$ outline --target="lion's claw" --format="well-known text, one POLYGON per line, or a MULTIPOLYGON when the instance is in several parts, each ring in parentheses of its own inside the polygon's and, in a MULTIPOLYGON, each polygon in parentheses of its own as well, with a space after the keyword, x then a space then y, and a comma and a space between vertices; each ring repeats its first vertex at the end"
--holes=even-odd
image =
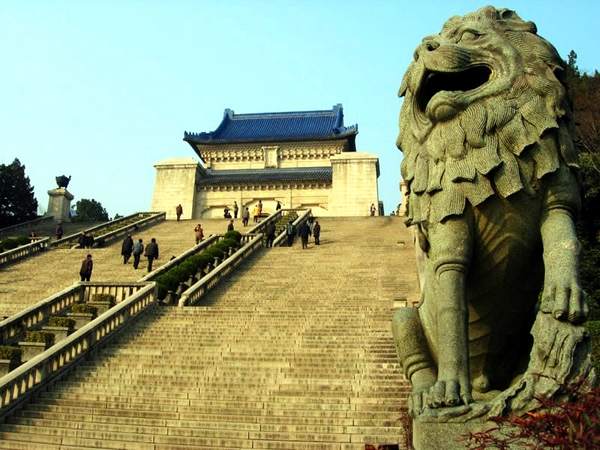
POLYGON ((447 380, 449 381, 438 380, 432 388, 430 389, 428 406, 431 408, 450 407, 461 405, 461 403, 468 404, 472 402, 471 394, 468 389, 463 386, 456 380, 447 380))

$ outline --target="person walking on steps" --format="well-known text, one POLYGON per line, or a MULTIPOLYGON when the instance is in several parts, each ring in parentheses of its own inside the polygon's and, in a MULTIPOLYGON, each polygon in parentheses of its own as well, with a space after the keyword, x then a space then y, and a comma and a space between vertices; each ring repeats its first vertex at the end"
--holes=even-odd
POLYGON ((86 281, 89 282, 90 280, 93 268, 93 264, 92 255, 88 254, 84 260, 82 262, 80 270, 80 278, 82 282, 86 281))
POLYGON ((122 249, 121 254, 123 257, 123 264, 127 264, 130 258, 133 251, 134 243, 132 238, 131 235, 127 235, 122 244, 122 249))
POLYGON ((138 268, 141 256, 143 254, 144 250, 143 240, 140 238, 134 245, 133 250, 133 254, 134 260, 133 264, 134 270, 138 268))
POLYGON ((234 231, 234 221, 235 220, 231 219, 227 227, 227 231, 229 232, 230 231, 234 231))
POLYGON ((238 217, 239 208, 237 203, 238 202, 234 201, 233 209, 234 213, 234 219, 237 219, 238 217))
POLYGON ((272 248, 273 244, 275 238, 276 228, 274 221, 271 221, 266 227, 266 244, 267 248, 272 248))
POLYGON ((204 235, 203 230, 201 224, 196 224, 198 225, 194 228, 196 243, 196 245, 204 239, 204 235))
POLYGON ((55 233, 57 241, 58 240, 60 240, 63 236, 64 232, 63 227, 61 222, 59 222, 56 227, 55 233))
POLYGON ((248 207, 244 207, 242 213, 242 222, 244 227, 246 227, 248 224, 249 219, 250 215, 249 209, 248 207))
POLYGON ((152 271, 152 267, 153 263, 154 260, 159 258, 159 250, 158 245, 155 238, 152 238, 151 241, 146 247, 144 255, 147 257, 148 262, 148 266, 147 271, 150 272, 152 271))
POLYGON ((286 231, 287 243, 289 247, 292 247, 294 238, 294 227, 291 219, 286 226, 286 231))
POLYGON ((310 234, 311 234, 309 225, 308 224, 306 220, 300 227, 298 231, 299 236, 301 237, 302 247, 304 249, 308 248, 308 241, 310 234))
POLYGON ((183 209, 181 204, 178 204, 176 208, 176 213, 177 221, 179 222, 181 217, 183 213, 183 209))
POLYGON ((319 223, 315 220, 313 229, 313 233, 315 244, 316 245, 320 245, 320 237, 321 227, 319 223))
POLYGON ((278 201, 277 200, 276 211, 279 211, 282 207, 280 201, 278 201))
POLYGON ((373 202, 370 207, 370 216, 374 217, 376 212, 376 208, 373 202))

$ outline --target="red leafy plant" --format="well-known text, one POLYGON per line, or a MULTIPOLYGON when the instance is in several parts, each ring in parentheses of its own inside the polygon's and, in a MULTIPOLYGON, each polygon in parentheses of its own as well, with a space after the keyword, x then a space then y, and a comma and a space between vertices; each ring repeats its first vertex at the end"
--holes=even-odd
POLYGON ((471 433, 466 437, 467 447, 471 450, 482 450, 486 449, 509 450, 516 447, 536 450, 549 449, 568 450, 572 449, 589 450, 600 448, 600 388, 596 387, 592 388, 586 387, 583 382, 578 382, 561 388, 568 401, 563 402, 545 398, 535 398, 540 404, 539 410, 519 416, 495 417, 490 419, 497 424, 486 431, 471 433))

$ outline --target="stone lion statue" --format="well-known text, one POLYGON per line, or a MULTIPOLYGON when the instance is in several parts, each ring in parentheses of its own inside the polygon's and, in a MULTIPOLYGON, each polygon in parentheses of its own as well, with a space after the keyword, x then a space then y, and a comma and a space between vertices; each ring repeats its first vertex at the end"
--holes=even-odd
POLYGON ((522 20, 514 11, 485 7, 466 16, 449 18, 438 35, 423 38, 401 83, 399 95, 404 97, 397 144, 404 154, 401 170, 408 187, 407 223, 415 228, 422 295, 419 307, 397 310, 392 323, 398 354, 404 371, 413 386, 409 402, 413 418, 423 414, 436 417, 477 416, 533 409, 536 394, 554 395, 559 392, 559 385, 580 376, 590 376, 589 339, 582 325, 588 311, 578 280, 578 243, 573 222, 580 208, 580 193, 577 180, 578 156, 572 137, 572 116, 563 81, 564 63, 553 46, 537 34, 535 23, 522 20))

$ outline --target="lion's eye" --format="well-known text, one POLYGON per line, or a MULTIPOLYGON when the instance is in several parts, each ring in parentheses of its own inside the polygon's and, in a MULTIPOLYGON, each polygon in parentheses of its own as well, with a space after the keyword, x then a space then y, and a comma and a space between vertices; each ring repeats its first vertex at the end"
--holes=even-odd
POLYGON ((481 35, 474 31, 470 30, 465 30, 462 34, 459 41, 462 42, 471 42, 477 40, 481 35))

